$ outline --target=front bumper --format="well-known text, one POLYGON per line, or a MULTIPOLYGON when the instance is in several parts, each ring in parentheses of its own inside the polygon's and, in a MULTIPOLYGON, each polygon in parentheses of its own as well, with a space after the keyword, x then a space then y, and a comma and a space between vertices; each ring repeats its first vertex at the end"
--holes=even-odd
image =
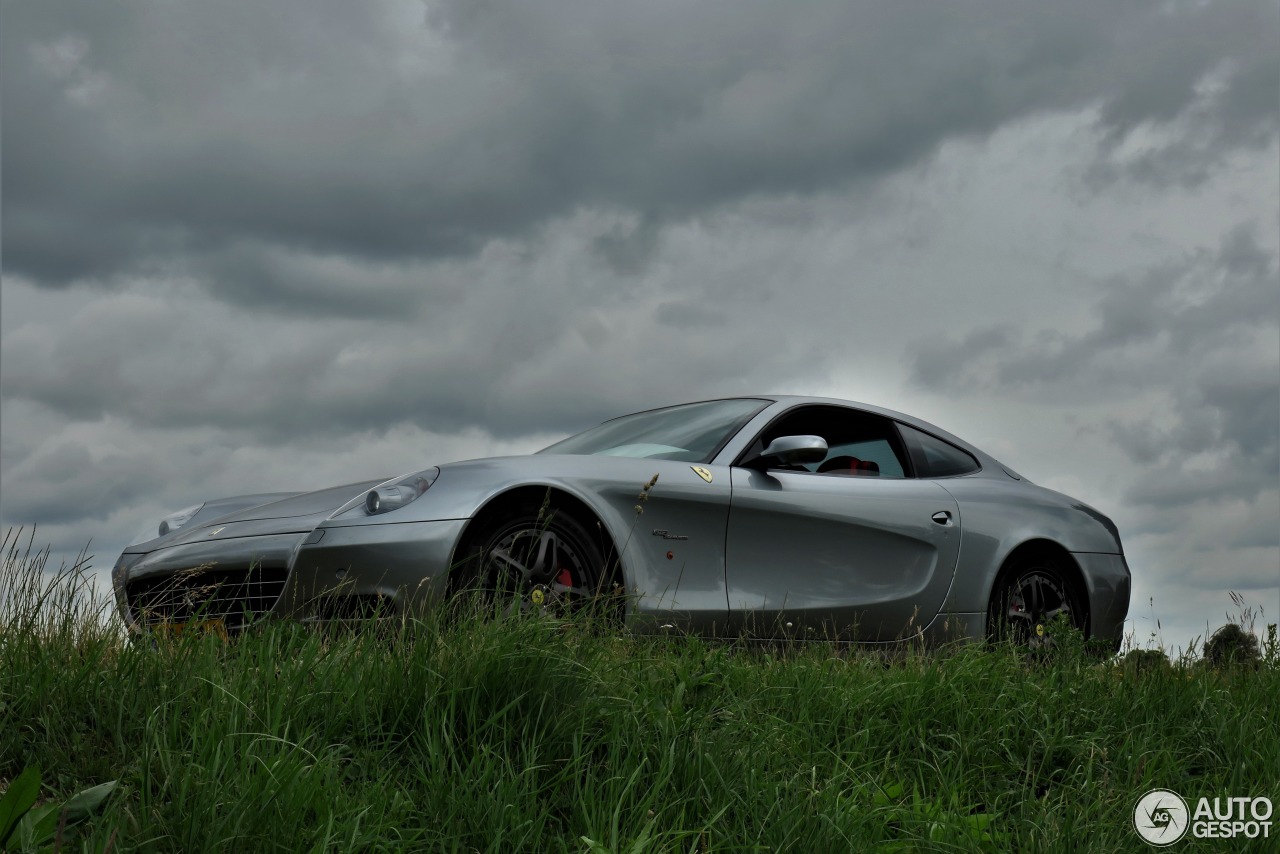
POLYGON ((261 536, 239 537, 183 544, 145 554, 123 553, 112 570, 112 583, 118 606, 127 625, 135 631, 163 624, 216 621, 230 630, 238 629, 273 610, 285 586, 289 560, 305 532, 261 536))
POLYGON ((451 520, 319 528, 299 544, 291 561, 289 576, 273 613, 284 617, 304 621, 319 621, 380 615, 421 613, 429 604, 445 598, 454 551, 468 520, 451 520))
POLYGON ((122 553, 112 572, 112 584, 120 612, 129 628, 138 632, 155 626, 214 621, 232 632, 268 614, 307 622, 421 612, 430 603, 444 598, 448 588, 450 562, 467 520, 442 521, 318 528, 310 532, 227 538, 184 544, 146 554, 122 553))

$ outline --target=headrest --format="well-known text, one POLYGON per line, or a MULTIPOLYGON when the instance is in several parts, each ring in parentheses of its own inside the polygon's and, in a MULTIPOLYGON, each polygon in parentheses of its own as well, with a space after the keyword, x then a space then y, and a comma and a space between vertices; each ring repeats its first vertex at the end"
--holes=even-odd
POLYGON ((866 476, 878 476, 880 470, 877 462, 871 461, 865 461, 853 456, 837 456, 824 461, 817 469, 817 473, 829 473, 848 474, 866 476))

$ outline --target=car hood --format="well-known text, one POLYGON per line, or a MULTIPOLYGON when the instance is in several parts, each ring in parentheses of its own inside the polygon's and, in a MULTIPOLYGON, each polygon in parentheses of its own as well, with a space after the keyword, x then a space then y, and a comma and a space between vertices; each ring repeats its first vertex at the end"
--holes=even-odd
POLYGON ((327 515, 358 494, 384 482, 386 477, 374 480, 358 482, 295 495, 291 497, 244 509, 217 519, 212 524, 224 524, 235 522, 298 518, 322 513, 327 515))
MULTIPOLYGON (((284 498, 244 507, 197 524, 185 526, 169 536, 147 543, 133 551, 147 552, 199 542, 280 534, 309 532, 347 501, 385 481, 385 477, 293 495, 284 498)), ((219 501, 234 501, 234 499, 219 499, 219 501)))

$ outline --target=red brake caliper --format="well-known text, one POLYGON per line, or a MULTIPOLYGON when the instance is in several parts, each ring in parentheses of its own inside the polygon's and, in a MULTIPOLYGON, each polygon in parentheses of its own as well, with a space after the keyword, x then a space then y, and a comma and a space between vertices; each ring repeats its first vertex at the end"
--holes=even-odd
POLYGON ((568 569, 561 568, 556 578, 557 583, 567 588, 573 588, 573 580, 572 575, 568 569))

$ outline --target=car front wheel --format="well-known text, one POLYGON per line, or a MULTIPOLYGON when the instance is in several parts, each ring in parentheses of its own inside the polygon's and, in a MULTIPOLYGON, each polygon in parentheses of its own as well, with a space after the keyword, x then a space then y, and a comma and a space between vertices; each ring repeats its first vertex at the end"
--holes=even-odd
POLYGON ((599 543, 603 535, 570 512, 548 505, 515 507, 490 522, 472 539, 463 568, 467 588, 481 593, 488 604, 504 612, 568 614, 580 611, 596 602, 605 591, 608 574, 606 551, 599 543))

